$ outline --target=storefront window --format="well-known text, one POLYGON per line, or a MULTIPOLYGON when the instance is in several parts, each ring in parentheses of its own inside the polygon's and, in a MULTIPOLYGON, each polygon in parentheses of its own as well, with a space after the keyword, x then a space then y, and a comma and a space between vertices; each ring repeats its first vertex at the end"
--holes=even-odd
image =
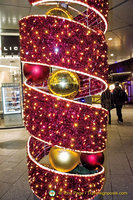
POLYGON ((22 113, 22 92, 21 73, 20 58, 17 56, 1 56, 0 59, 0 128, 6 128, 19 127, 23 126, 22 113))

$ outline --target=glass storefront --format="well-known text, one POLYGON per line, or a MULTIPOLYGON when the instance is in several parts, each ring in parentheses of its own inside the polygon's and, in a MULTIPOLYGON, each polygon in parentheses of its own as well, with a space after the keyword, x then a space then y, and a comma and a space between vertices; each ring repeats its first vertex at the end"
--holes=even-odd
POLYGON ((20 60, 19 56, 1 56, 0 59, 0 128, 7 128, 22 127, 23 125, 22 106, 22 91, 21 72, 20 60))

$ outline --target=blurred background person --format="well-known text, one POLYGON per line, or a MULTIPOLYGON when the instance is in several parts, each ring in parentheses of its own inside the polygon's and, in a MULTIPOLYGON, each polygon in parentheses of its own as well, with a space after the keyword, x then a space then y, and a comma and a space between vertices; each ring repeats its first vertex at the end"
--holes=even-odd
POLYGON ((110 93, 109 85, 108 88, 102 93, 101 98, 101 106, 106 109, 108 110, 109 114, 109 118, 108 123, 111 124, 111 110, 113 107, 113 97, 111 91, 110 93))
POLYGON ((127 102, 128 98, 126 92, 119 86, 119 82, 116 82, 115 85, 115 89, 113 91, 113 99, 116 109, 116 113, 118 117, 118 123, 122 124, 123 123, 122 112, 122 107, 126 100, 127 102))

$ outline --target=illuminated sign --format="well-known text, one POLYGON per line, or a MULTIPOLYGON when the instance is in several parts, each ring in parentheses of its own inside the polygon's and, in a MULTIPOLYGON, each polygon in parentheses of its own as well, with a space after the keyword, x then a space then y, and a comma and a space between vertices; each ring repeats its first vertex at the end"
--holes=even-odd
POLYGON ((2 55, 18 55, 20 46, 19 43, 19 36, 1 36, 1 43, 2 55))

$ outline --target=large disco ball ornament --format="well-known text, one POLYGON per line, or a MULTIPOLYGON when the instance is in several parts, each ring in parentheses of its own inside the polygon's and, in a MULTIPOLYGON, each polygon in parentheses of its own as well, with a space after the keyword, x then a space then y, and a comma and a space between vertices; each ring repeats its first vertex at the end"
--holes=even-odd
POLYGON ((48 87, 51 93, 57 96, 60 96, 66 98, 73 99, 77 94, 79 90, 80 84, 79 78, 78 78, 77 74, 66 70, 59 70, 52 72, 48 80, 48 87))
POLYGON ((37 64, 33 64, 25 63, 24 66, 23 71, 24 69, 24 74, 28 81, 31 81, 33 83, 39 83, 44 81, 48 78, 49 72, 49 67, 37 64))
POLYGON ((102 165, 104 161, 104 155, 101 151, 101 153, 90 154, 82 153, 80 158, 81 162, 85 168, 86 167, 88 169, 95 169, 98 165, 102 165))
POLYGON ((68 149, 60 148, 54 146, 54 147, 51 148, 49 154, 49 160, 52 167, 57 170, 63 172, 68 172, 72 170, 79 164, 80 160, 80 153, 69 150, 68 149))

